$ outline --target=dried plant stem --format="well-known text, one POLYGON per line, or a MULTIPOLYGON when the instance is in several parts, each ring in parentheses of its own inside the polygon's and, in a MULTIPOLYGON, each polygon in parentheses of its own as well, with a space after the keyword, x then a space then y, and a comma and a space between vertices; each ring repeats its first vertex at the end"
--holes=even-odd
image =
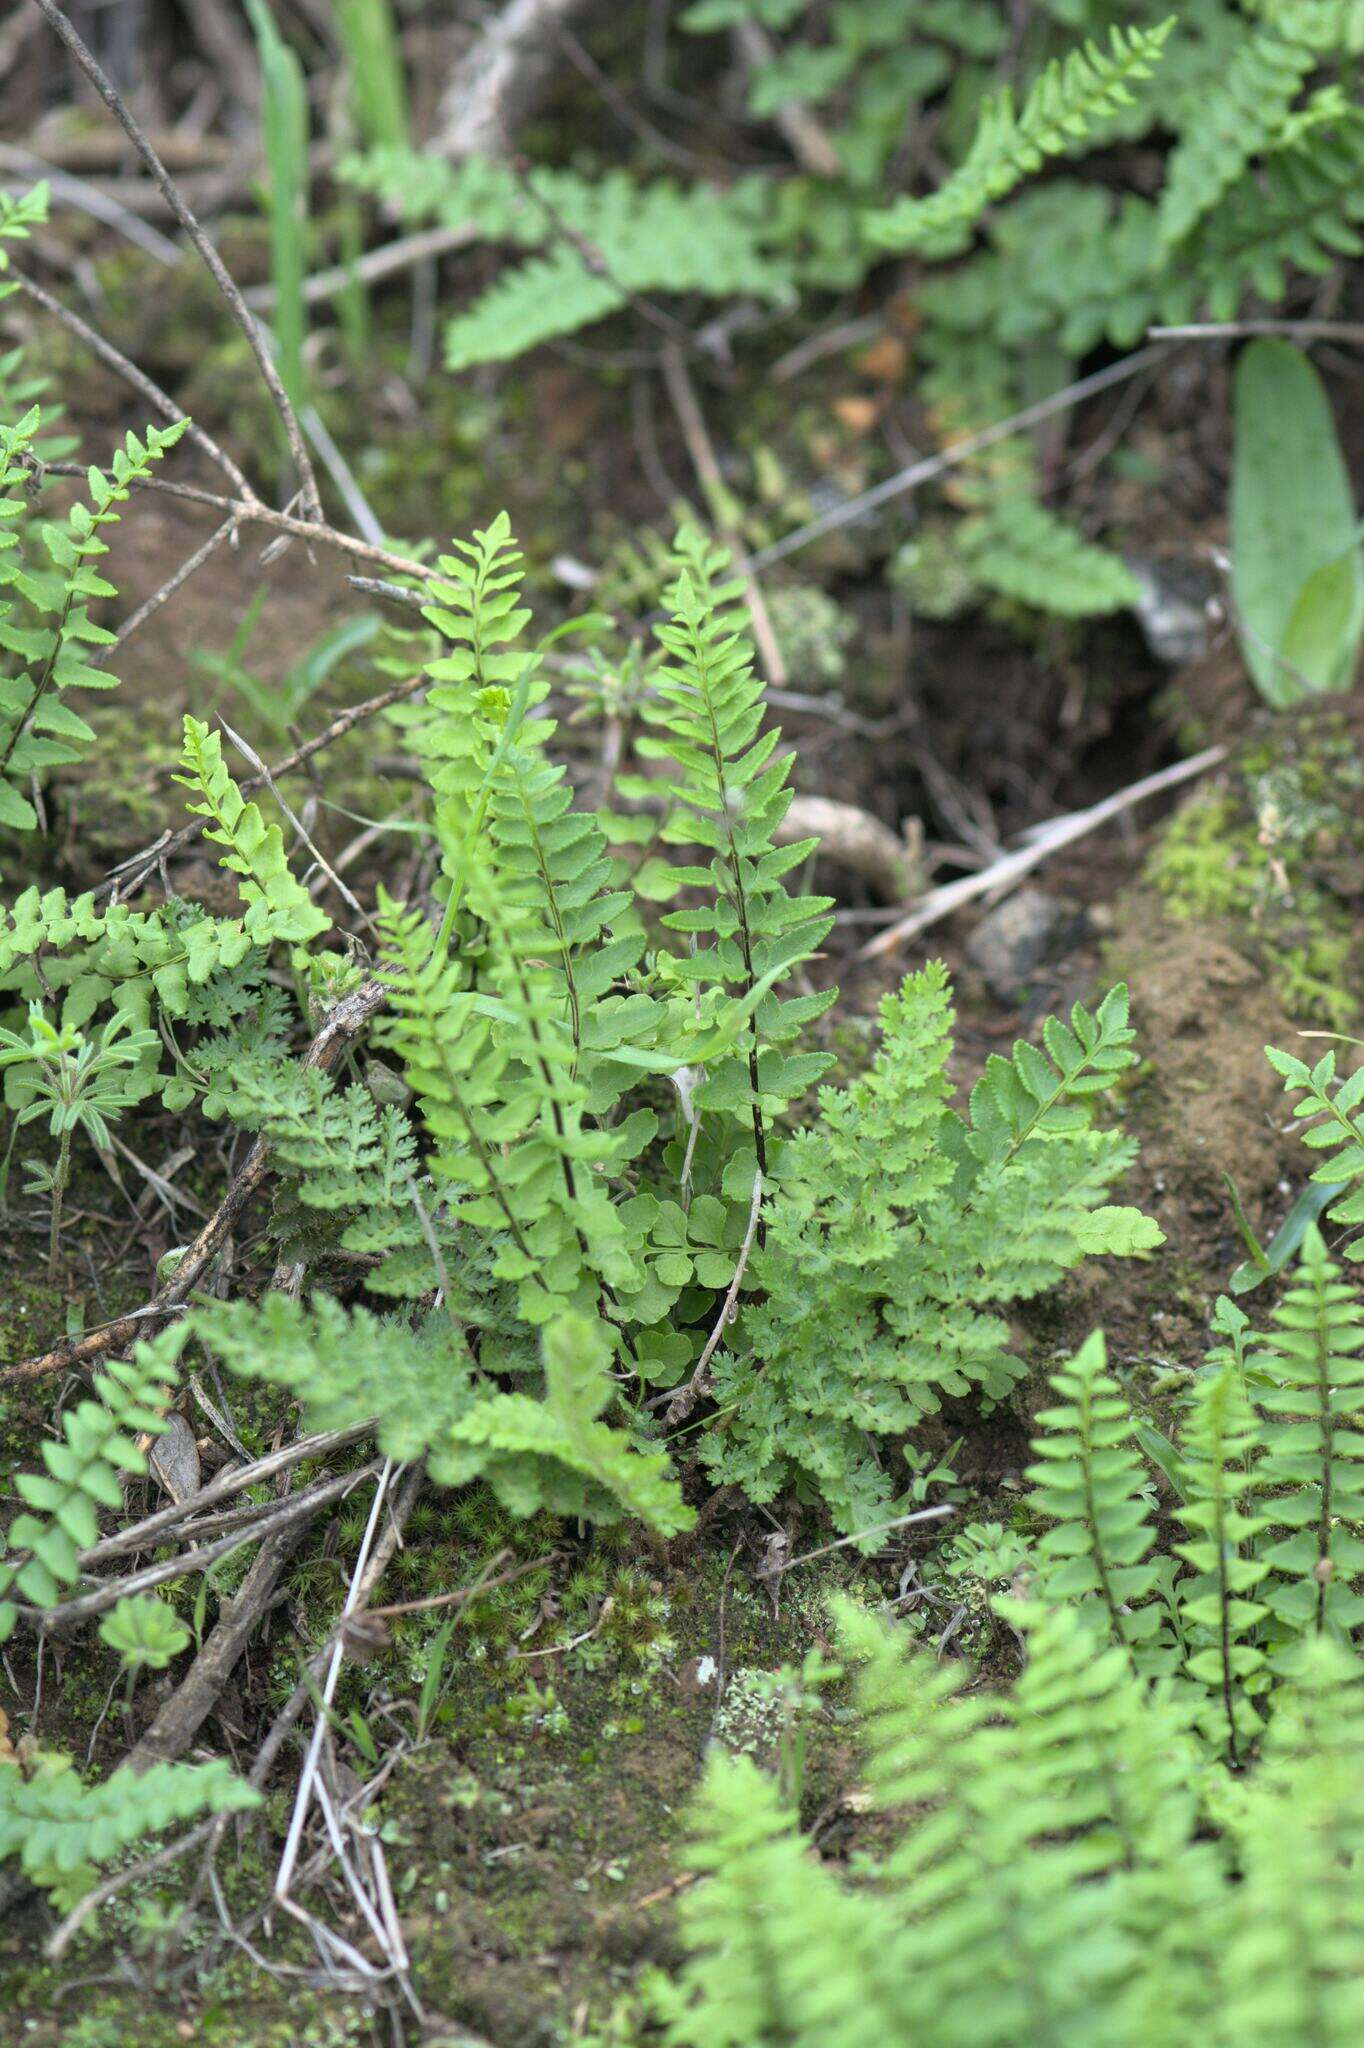
POLYGON ((132 141, 169 208, 194 245, 246 339, 283 424, 300 485, 304 508, 319 521, 322 515, 316 480, 300 425, 272 357, 263 332, 208 237, 184 199, 139 123, 61 8, 52 0, 35 2, 132 141))
POLYGON ((705 501, 745 583, 755 642, 762 660, 767 680, 774 688, 786 688, 790 678, 751 559, 726 509, 729 496, 682 350, 669 344, 662 353, 663 378, 705 501))
MULTIPOLYGON (((43 287, 11 264, 7 274, 23 293, 53 317, 162 416, 173 423, 185 422, 189 417, 159 385, 79 315, 43 287)), ((206 430, 191 420, 186 427, 186 435, 220 468, 239 493, 243 504, 255 505, 260 501, 240 467, 206 430)), ((86 467, 77 462, 43 465, 50 472, 85 477, 86 467)))
MULTIPOLYGON (((139 477, 132 480, 134 489, 148 489, 189 502, 204 505, 244 523, 263 524, 298 539, 378 564, 395 574, 426 580, 439 576, 439 570, 340 530, 324 519, 306 519, 272 508, 254 495, 238 499, 164 478, 139 477)), ((43 474, 85 476, 85 466, 65 460, 42 464, 43 474)))
POLYGON ((758 1228, 762 1208, 763 1176, 761 1170, 755 1172, 749 1218, 733 1277, 718 1317, 691 1377, 673 1397, 664 1415, 664 1428, 671 1430, 686 1420, 707 1389, 710 1362, 733 1315, 758 1228))

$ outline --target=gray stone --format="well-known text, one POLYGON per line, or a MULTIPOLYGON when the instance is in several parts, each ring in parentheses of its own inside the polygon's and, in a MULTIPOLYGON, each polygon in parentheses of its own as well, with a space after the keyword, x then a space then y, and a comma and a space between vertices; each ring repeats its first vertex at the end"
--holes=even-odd
POLYGON ((1083 933, 1084 909, 1072 900, 1056 897, 1036 888, 1019 889, 983 918, 966 944, 967 958, 981 973, 995 996, 1007 1001, 1018 995, 1036 969, 1062 956, 1083 933))

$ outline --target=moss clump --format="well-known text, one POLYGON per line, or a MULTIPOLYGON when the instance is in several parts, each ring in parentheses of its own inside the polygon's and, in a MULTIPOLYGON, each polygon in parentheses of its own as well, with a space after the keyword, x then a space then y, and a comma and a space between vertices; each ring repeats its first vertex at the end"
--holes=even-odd
POLYGON ((1364 770, 1342 729, 1277 733, 1275 742, 1248 748, 1222 783, 1201 791, 1175 816, 1148 863, 1147 874, 1173 917, 1219 924, 1266 968, 1287 1011, 1338 1030, 1349 1027, 1359 1014, 1361 991, 1355 932, 1364 879, 1364 817, 1360 803, 1364 770))

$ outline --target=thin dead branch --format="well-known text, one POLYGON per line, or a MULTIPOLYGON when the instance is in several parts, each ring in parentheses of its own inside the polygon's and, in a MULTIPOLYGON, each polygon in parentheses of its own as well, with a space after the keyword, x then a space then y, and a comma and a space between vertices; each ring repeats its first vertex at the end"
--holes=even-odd
POLYGON ((1161 793, 1206 772, 1226 759, 1227 747, 1218 744, 1182 762, 1148 776, 1090 808, 1055 819, 1038 828, 1027 844, 1005 855, 978 872, 935 888, 911 911, 863 946, 859 959, 882 957, 925 929, 973 901, 986 897, 998 898, 1010 892, 1031 871, 1064 846, 1074 843, 1146 798, 1161 793))
MULTIPOLYGON (((338 714, 327 727, 271 768, 268 775, 276 780, 301 768, 322 750, 385 709, 412 696, 428 682, 424 671, 338 714)), ((173 833, 167 832, 157 841, 119 864, 95 893, 133 893, 156 867, 198 840, 206 821, 196 817, 173 833)), ((238 785, 246 796, 267 785, 267 777, 252 775, 238 785)))
POLYGON ((36 0, 36 3, 134 145, 170 209, 194 245, 248 343, 284 427, 299 483, 304 507, 318 522, 322 517, 320 497, 299 421, 280 377, 263 332, 217 252, 169 174, 155 148, 56 0, 36 0))
POLYGON ((472 157, 500 157, 506 155, 516 131, 551 81, 559 49, 555 28, 601 4, 601 0, 508 0, 499 12, 491 16, 456 66, 441 97, 430 147, 438 154, 457 161, 472 157))

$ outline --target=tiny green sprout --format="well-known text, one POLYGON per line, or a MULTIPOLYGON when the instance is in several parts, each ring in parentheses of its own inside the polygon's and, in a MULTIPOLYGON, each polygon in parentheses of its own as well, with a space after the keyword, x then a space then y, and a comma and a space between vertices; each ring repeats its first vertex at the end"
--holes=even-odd
POLYGON ((119 1654, 130 1679, 139 1670, 164 1670, 190 1642, 190 1630, 166 1602, 151 1594, 123 1596, 103 1620, 99 1632, 103 1642, 119 1654))
POLYGON ((10 1139, 0 1173, 1 1202, 15 1139, 22 1126, 46 1115, 50 1134, 60 1141, 56 1166, 29 1160, 29 1192, 45 1193, 50 1199, 48 1279, 56 1279, 62 1204, 70 1173, 72 1136, 81 1129, 99 1150, 112 1149, 109 1122, 144 1093, 138 1082, 145 1055, 155 1053, 159 1043, 155 1031, 135 1027, 127 1012, 118 1012, 95 1039, 88 1039, 72 1024, 52 1025, 39 1003, 30 1004, 28 1037, 0 1028, 0 1069, 9 1069, 4 1095, 14 1115, 10 1139))

